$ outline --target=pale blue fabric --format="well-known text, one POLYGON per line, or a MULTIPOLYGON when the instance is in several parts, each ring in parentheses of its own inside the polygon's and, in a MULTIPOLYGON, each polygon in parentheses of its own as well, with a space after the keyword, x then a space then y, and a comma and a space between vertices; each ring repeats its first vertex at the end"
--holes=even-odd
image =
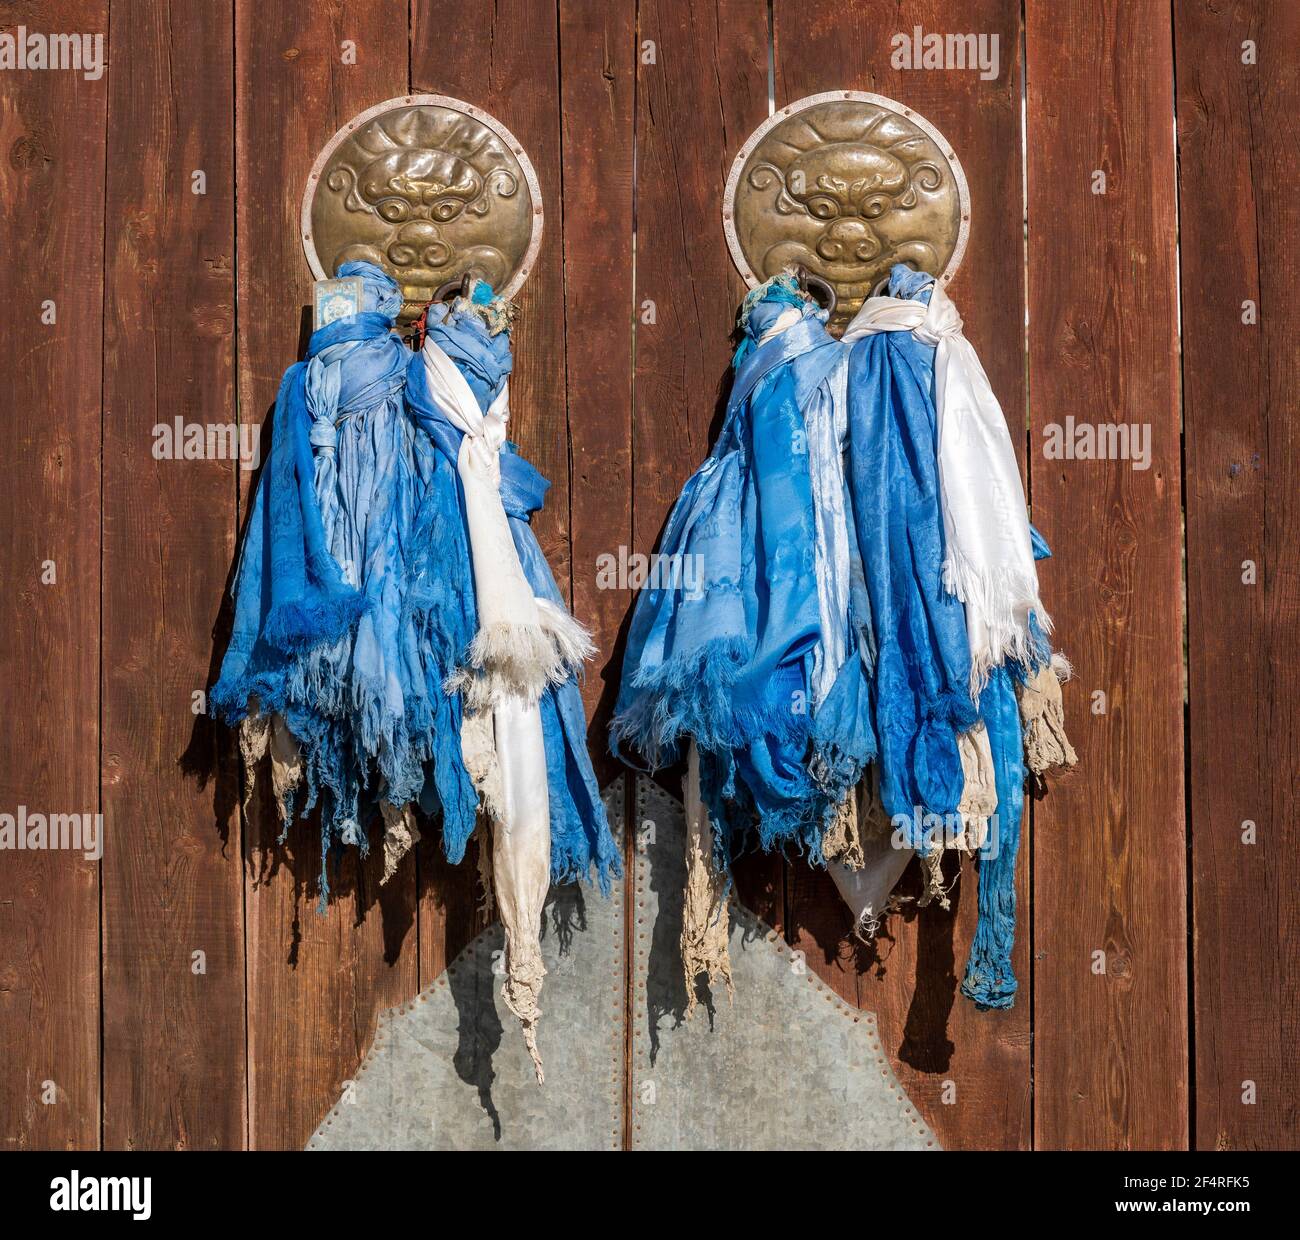
MULTIPOLYGON (((721 433, 708 459, 687 483, 668 520, 659 554, 695 558, 703 586, 692 594, 678 588, 645 589, 637 600, 611 733, 615 754, 632 745, 654 766, 675 760, 685 739, 694 739, 700 754, 701 792, 713 819, 720 863, 747 846, 753 823, 762 848, 794 847, 820 862, 825 821, 874 752, 861 659, 850 658, 843 677, 814 718, 809 690, 809 665, 821 633, 816 583, 815 522, 806 435, 801 406, 827 381, 842 348, 825 330, 823 315, 798 295, 790 278, 778 278, 746 299, 733 386, 721 433), (791 306, 800 310, 800 321, 767 341, 762 336, 791 306)), ((854 651, 850 618, 844 617, 845 640, 854 651)))
MULTIPOLYGON (((816 863, 828 814, 875 760, 883 805, 911 846, 927 852, 926 817, 953 820, 964 788, 957 735, 983 719, 988 728, 998 796, 996 846, 980 859, 979 922, 962 989, 984 1007, 1010 1006, 1017 986, 1010 965, 1015 913, 1014 874, 1025 776, 1015 684, 1025 668, 998 668, 977 707, 969 695, 970 658, 963 605, 941 586, 944 534, 937 465, 934 350, 907 332, 878 333, 844 346, 825 333, 822 315, 798 295, 791 279, 781 276, 746 298, 733 387, 722 429, 710 456, 686 484, 665 526, 659 554, 698 556, 705 588, 693 597, 672 589, 645 589, 637 599, 611 735, 613 752, 631 763, 634 748, 653 766, 677 760, 687 738, 700 749, 701 793, 717 828, 717 861, 723 865, 752 842, 765 849, 797 845, 816 863), (846 402, 845 477, 850 515, 848 604, 839 634, 825 635, 817 601, 815 529, 806 455, 799 449, 805 415, 826 399, 846 402), (830 690, 810 709, 791 711, 791 701, 808 702, 811 653, 843 641, 849 651, 830 690), (762 335, 793 305, 803 317, 766 343, 762 335)), ((888 295, 928 302, 934 279, 900 265, 892 270, 888 295)), ((1051 656, 1045 638, 1034 624, 1039 661, 1051 656)), ((1040 535, 1031 530, 1036 554, 1048 554, 1040 535)))
MULTIPOLYGON (((443 688, 476 632, 473 578, 455 462, 460 436, 428 403, 422 364, 391 330, 402 299, 397 286, 380 268, 353 262, 337 274, 363 278, 363 312, 313 333, 306 361, 289 368, 277 403, 271 455, 259 481, 236 575, 234 633, 210 700, 213 713, 234 725, 253 709, 281 713, 303 750, 304 785, 287 816, 321 807, 323 901, 328 890, 325 860, 337 844, 368 850, 367 830, 382 798, 397 806, 413 800, 440 819, 447 858, 459 862, 475 822, 478 799, 460 755, 461 698, 443 688)), ((550 691, 543 705, 543 727, 552 786, 552 872, 560 882, 588 876, 593 866, 603 887, 620 867, 585 747, 585 723, 576 681, 550 691)), ((485 407, 508 377, 512 359, 508 333, 489 334, 477 313, 452 313, 444 306, 431 309, 432 329, 485 407)), ((503 459, 503 494, 530 581, 538 594, 559 597, 528 523, 548 484, 513 452, 503 459)), ((475 300, 491 300, 491 288, 478 284, 475 300)))

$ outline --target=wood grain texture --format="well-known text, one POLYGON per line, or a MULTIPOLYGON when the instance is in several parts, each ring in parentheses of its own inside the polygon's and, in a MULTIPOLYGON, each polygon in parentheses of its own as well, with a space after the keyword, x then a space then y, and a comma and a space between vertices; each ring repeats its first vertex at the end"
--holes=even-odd
MULTIPOLYGON (((105 813, 103 867, 70 850, 0 854, 0 1148, 301 1147, 369 1048, 377 1011, 412 997, 481 929, 473 862, 447 867, 431 834, 382 893, 378 863, 343 862, 326 916, 316 914, 317 823, 296 825, 285 845, 262 787, 241 826, 232 738, 195 723, 189 695, 214 679, 228 624, 222 601, 253 476, 228 461, 155 460, 156 423, 266 423, 283 370, 300 356, 311 278, 297 236, 301 188, 316 151, 357 110, 413 90, 447 93, 486 107, 519 136, 543 181, 547 232, 516 334, 513 435, 554 484, 537 527, 558 579, 602 650, 585 690, 598 769, 608 779, 604 733, 631 597, 595 584, 597 555, 654 549, 668 510, 715 435, 729 382, 730 332, 743 287, 726 251, 718 212, 733 153, 767 113, 768 6, 752 0, 496 0, 331 0, 310 5, 130 0, 0 1, 0 28, 102 32, 117 64, 96 82, 74 72, 0 73, 0 299, 7 333, 0 382, 9 466, 1 499, 0 707, 11 737, 0 756, 0 813, 105 813)), ((1023 452, 1036 522, 1057 553, 1040 571, 1061 646, 1078 668, 1065 703, 1081 766, 1035 807, 1033 867, 1022 853, 1018 1009, 980 1014, 956 993, 975 919, 976 875, 964 876, 952 909, 895 917, 872 950, 847 938, 847 914, 824 873, 753 856, 737 865, 738 892, 841 994, 876 1013, 903 1084, 945 1147, 1170 1147, 1293 1148, 1300 1138, 1292 1044, 1300 1033, 1295 892, 1298 644, 1295 272, 1299 7, 1285 0, 1028 0, 1029 285, 1021 232, 1020 0, 774 0, 776 104, 834 87, 884 92, 934 120, 962 156, 973 199, 972 241, 952 292, 1023 452), (919 25, 924 32, 998 34, 999 74, 891 69, 890 37, 919 25), (1152 465, 1045 458, 1044 430, 1075 421, 1151 425, 1152 465), (1187 767, 1184 775, 1174 168, 1174 110, 1179 140, 1186 497, 1187 767)))
POLYGON ((1036 808, 1034 847, 1034 945, 1035 1145, 1047 1148, 1182 1148, 1188 1133, 1188 1029, 1180 597, 1180 465, 1176 307, 1172 46, 1168 3, 1089 2, 1027 6, 1029 374, 1033 518, 1056 553, 1042 575, 1062 646, 1077 669, 1064 699, 1081 765, 1036 808), (1150 426, 1150 467, 1138 471, 1129 460, 1045 459, 1045 433, 1071 416, 1079 423, 1150 426), (1097 693, 1105 693, 1105 713, 1088 713, 1097 693), (1094 171, 1105 172, 1105 193, 1095 193, 1094 171))
MULTIPOLYGON (((1025 428, 1020 87, 1020 5, 1017 0, 982 0, 962 6, 959 18, 944 0, 846 6, 836 0, 777 0, 774 9, 776 105, 779 109, 807 95, 838 89, 877 92, 912 108, 934 124, 955 148, 968 180, 972 204, 971 236, 965 259, 949 289, 1006 415, 1023 463, 1025 428), (985 81, 975 69, 905 70, 891 67, 892 39, 919 26, 926 33, 973 33, 998 39, 998 74, 985 81)), ((1028 842, 1019 857, 1017 889, 1021 910, 1014 961, 1023 997, 1010 1012, 979 1012, 957 992, 976 922, 976 873, 968 865, 947 913, 936 906, 891 919, 882 938, 868 948, 852 940, 849 914, 827 876, 793 869, 790 914, 793 932, 833 971, 830 979, 842 995, 877 1013, 883 1040, 910 1097, 946 1148, 1023 1148, 1031 1141, 1030 1112, 1028 842)), ((902 891, 917 891, 914 866, 902 891)))
POLYGON ((591 629, 599 654, 587 672, 583 693, 591 722, 590 749, 603 785, 620 769, 608 754, 606 731, 617 693, 622 659, 621 637, 632 594, 597 576, 601 556, 617 556, 632 543, 632 471, 633 115, 635 86, 636 0, 594 6, 582 0, 561 0, 560 13, 563 233, 566 386, 572 483, 571 499, 573 611, 591 629))
MULTIPOLYGON (((764 6, 747 0, 641 0, 638 4, 635 345, 632 492, 632 551, 646 555, 656 549, 663 525, 683 483, 705 458, 720 425, 730 387, 733 329, 745 286, 729 257, 721 222, 722 193, 732 158, 749 133, 767 117, 767 20, 764 6)), ((784 924, 784 874, 779 859, 750 856, 736 868, 740 897, 775 927, 784 924)), ((660 773, 669 790, 680 797, 680 771, 660 773)))
MULTIPOLYGON (((615 557, 632 544, 634 146, 636 23, 636 0, 593 5, 586 0, 559 0, 560 99, 566 382, 571 483, 572 610, 591 629, 598 653, 583 683, 590 754, 601 786, 619 777, 623 768, 608 752, 607 727, 618 692, 631 593, 597 574, 602 557, 615 557)), ((624 836, 624 881, 631 892, 636 860, 631 831, 624 836)), ((631 1090, 631 1020, 629 1015, 623 1063, 611 1065, 631 1090)), ((625 907, 626 966, 630 967, 635 908, 630 898, 625 907)), ((634 805, 630 774, 624 790, 625 812, 634 805)), ((624 1106, 625 1140, 630 1137, 631 1106, 624 1106)), ((630 1014, 635 996, 624 995, 630 1014)))
POLYGON ((197 0, 144 0, 113 9, 116 71, 110 74, 106 281, 103 560, 103 695, 103 799, 107 845, 103 865, 104 1143, 107 1148, 239 1148, 245 1144, 245 1049, 243 897, 237 798, 229 738, 219 742, 201 695, 215 676, 214 633, 234 548, 237 459, 175 460, 154 427, 171 432, 176 419, 202 428, 233 426, 234 229, 233 28, 231 11, 197 0), (194 193, 196 171, 207 179, 201 194, 194 193))
MULTIPOLYGON (((378 1012, 415 994, 418 983, 414 858, 410 858, 382 889, 380 848, 361 865, 351 851, 331 875, 331 904, 323 916, 315 911, 320 852, 317 822, 295 824, 284 846, 274 843, 280 830, 266 795, 257 795, 246 823, 250 1145, 256 1148, 300 1148, 344 1088, 369 1045, 378 1012)), ((296 312, 310 303, 312 279, 299 239, 298 216, 302 191, 315 155, 341 124, 361 110, 408 90, 408 29, 406 5, 386 0, 283 6, 238 0, 236 12, 239 399, 241 420, 263 423, 268 418, 283 371, 299 357, 311 319, 296 312), (342 63, 343 40, 356 43, 356 64, 342 63)))
MULTIPOLYGON (((99 813, 99 566, 103 213, 107 74, 89 82, 81 72, 5 71, 0 79, 0 293, 6 328, 0 379, 6 448, 5 486, 0 489, 0 563, 6 588, 0 603, 0 710, 8 735, 0 755, 0 814, 93 815, 99 813)), ((6 1049, 0 1069, 0 1146, 6 1149, 92 1149, 99 1144, 99 866, 78 850, 10 851, 0 852, 0 1042, 6 1049)), ((58 30, 101 33, 108 53, 107 4, 71 0, 60 7, 58 30)), ((0 28, 47 29, 40 6, 1 4, 0 28)))
POLYGON ((1294 1149, 1300 1142, 1299 1082, 1292 1048, 1300 1034, 1300 984, 1292 966, 1300 912, 1290 861, 1300 843, 1293 809, 1300 750, 1296 640, 1300 627, 1300 513, 1293 491, 1300 464, 1294 393, 1300 385, 1294 340, 1297 331, 1295 239, 1300 235, 1300 165, 1290 135, 1300 103, 1300 79, 1293 51, 1300 43, 1300 8, 1277 0, 1231 7, 1196 0, 1175 8, 1179 137, 1188 612, 1191 870, 1194 921, 1195 1145, 1203 1149, 1294 1149), (1256 303, 1258 322, 1243 324, 1243 303, 1256 303), (1257 582, 1243 584, 1243 563, 1257 565, 1257 582), (1242 63, 1247 39, 1255 44, 1256 64, 1242 63), (1242 837, 1254 822, 1254 842, 1242 837))

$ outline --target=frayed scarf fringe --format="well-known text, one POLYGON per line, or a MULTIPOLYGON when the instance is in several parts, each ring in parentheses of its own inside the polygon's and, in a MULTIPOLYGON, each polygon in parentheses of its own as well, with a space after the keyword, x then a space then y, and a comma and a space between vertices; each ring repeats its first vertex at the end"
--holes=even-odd
POLYGON ((705 856, 699 840, 693 838, 688 844, 687 877, 684 893, 683 923, 680 944, 687 1001, 684 1017, 689 1020, 698 1004, 697 994, 701 977, 710 992, 719 980, 726 985, 729 1003, 735 1003, 728 939, 730 926, 728 891, 729 886, 713 867, 711 856, 705 856))
POLYGON ((760 815, 757 824, 759 846, 762 852, 780 851, 784 856, 790 845, 813 866, 824 867, 826 863, 822 848, 827 822, 835 809, 835 803, 828 801, 820 793, 810 798, 800 798, 795 804, 760 815))
POLYGON ((1069 769, 1077 765, 1077 755, 1066 733, 1060 681, 1069 677, 1070 668, 1063 656, 1054 655, 1050 663, 1016 686, 1017 696, 1023 731, 1023 744, 1026 766, 1031 775, 1041 778, 1049 769, 1057 768, 1069 769))
POLYGON ((539 1085, 544 1084, 544 1071, 537 1043, 537 1025, 542 1014, 538 1002, 546 973, 538 944, 531 941, 520 943, 507 930, 505 953, 505 967, 506 975, 501 995, 507 1007, 520 1022, 525 1043, 534 1067, 536 1080, 539 1085))
MULTIPOLYGON (((1010 961, 1015 931, 1015 896, 1013 886, 1008 893, 980 901, 983 906, 970 951, 964 979, 961 986, 962 993, 982 1008, 1007 1009, 1013 1007, 1018 985, 1010 961)), ((983 885, 987 877, 982 868, 978 881, 983 885)))
POLYGON ((839 802, 831 815, 822 840, 822 853, 827 861, 837 861, 849 870, 860 870, 866 861, 861 836, 856 795, 851 788, 839 802))
POLYGON ((261 635, 268 644, 287 653, 303 652, 338 640, 350 632, 365 610, 366 602, 359 592, 351 589, 332 598, 322 595, 294 600, 271 609, 265 617, 261 635))
POLYGON ((562 685, 579 672, 596 651, 589 634, 574 618, 546 600, 537 599, 539 624, 497 623, 479 629, 468 648, 464 666, 447 679, 445 686, 447 693, 463 693, 467 712, 483 711, 511 696, 533 704, 548 687, 562 685))
POLYGON ((913 897, 891 894, 882 910, 874 912, 870 909, 865 910, 853 927, 853 934, 861 943, 869 945, 876 938, 887 918, 894 914, 902 911, 905 905, 912 902, 913 897))
POLYGON ((384 826, 383 852, 384 864, 380 885, 386 885, 396 871, 404 857, 422 839, 409 804, 399 808, 384 800, 380 805, 384 826))
POLYGON ((694 737, 701 750, 715 752, 739 749, 764 736, 785 742, 807 737, 811 723, 806 714, 798 714, 785 702, 736 703, 736 686, 752 653, 751 643, 743 637, 717 638, 692 655, 675 657, 657 666, 640 668, 632 678, 633 700, 610 724, 610 742, 616 754, 625 741, 635 746, 653 770, 678 758, 677 744, 685 737, 694 737))
POLYGON ((608 896, 612 888, 612 879, 622 878, 622 864, 617 854, 605 856, 591 856, 585 839, 575 835, 570 842, 552 841, 551 880, 552 885, 567 885, 579 882, 595 882, 603 896, 608 896))
POLYGON ((1032 575, 1001 567, 992 574, 976 568, 957 548, 949 547, 941 568, 943 588, 964 604, 972 604, 988 625, 986 649, 971 651, 970 692, 973 700, 978 701, 993 669, 1011 659, 1027 666, 1037 663, 1041 647, 1032 634, 1028 618, 1032 614, 1041 633, 1045 635, 1052 633, 1053 624, 1040 600, 1037 579, 1032 575))

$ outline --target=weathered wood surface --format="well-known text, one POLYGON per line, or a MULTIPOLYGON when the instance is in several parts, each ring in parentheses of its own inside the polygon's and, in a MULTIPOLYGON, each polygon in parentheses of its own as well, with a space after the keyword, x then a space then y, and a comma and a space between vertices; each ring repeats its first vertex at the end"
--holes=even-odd
POLYGON ((847 5, 818 0, 753 0, 510 1, 466 8, 440 0, 338 0, 307 6, 151 0, 66 3, 0 3, 0 28, 102 31, 118 63, 96 82, 70 72, 0 74, 0 231, 9 483, 0 502, 6 604, 0 634, 0 704, 12 736, 0 759, 0 812, 104 812, 107 840, 102 866, 69 852, 0 853, 0 1039, 0 1134, 6 1147, 298 1147, 336 1099, 369 1043, 376 1014, 434 978, 481 925, 471 867, 446 867, 432 838, 381 893, 378 862, 341 864, 328 913, 316 914, 316 827, 297 825, 284 846, 263 788, 242 820, 231 740, 196 722, 190 694, 211 681, 224 640, 223 596, 252 475, 229 462, 155 460, 151 428, 169 419, 263 427, 284 368, 301 355, 311 278, 298 244, 298 204, 311 159, 343 120, 380 100, 418 90, 461 96, 498 115, 526 147, 543 183, 547 238, 523 294, 512 395, 515 437, 553 483, 537 529, 561 585, 601 649, 585 690, 602 779, 617 769, 601 756, 631 593, 596 581, 597 557, 653 550, 672 501, 716 434, 742 286, 720 232, 720 194, 734 152, 766 114, 770 46, 776 107, 825 88, 878 90, 928 116, 957 147, 972 187, 972 244, 952 291, 1021 445, 1035 521, 1057 553, 1041 570, 1061 643, 1078 668, 1065 700, 1082 767, 1035 806, 1021 864, 1020 1005, 1010 1013, 977 1013, 955 993, 975 917, 975 874, 964 876, 952 913, 895 918, 878 950, 853 944, 834 889, 803 865, 747 860, 739 891, 842 995, 875 1010, 903 1083, 946 1147, 1294 1146, 1297 899, 1286 875, 1295 840, 1297 625, 1293 309, 1297 155, 1285 139, 1296 107, 1296 8, 1283 0, 1027 4, 1024 67, 1017 0, 847 5), (998 73, 892 69, 891 38, 919 26, 925 32, 998 34, 998 73), (1151 465, 1046 458, 1043 432, 1066 420, 1151 426, 1151 465), (1187 695, 1183 701, 1182 471, 1186 478, 1187 695), (1175 300, 1176 222, 1181 224, 1183 355, 1175 300), (1027 158, 1028 249, 1022 229, 1021 153, 1027 158), (1174 110, 1182 175, 1175 198, 1174 110))
POLYGON ((562 209, 566 380, 571 491, 572 604, 575 615, 591 629, 599 654, 585 681, 584 694, 591 722, 590 742, 602 783, 617 774, 617 765, 607 754, 606 733, 621 670, 620 638, 633 593, 598 571, 632 543, 633 129, 634 122, 636 11, 633 2, 598 5, 566 0, 560 10, 562 169, 566 209, 562 209))
POLYGON ((1300 983, 1292 952, 1300 916, 1291 860, 1299 843, 1294 806, 1300 759, 1300 723, 1295 700, 1300 604, 1297 571, 1300 519, 1293 483, 1300 471, 1295 394, 1298 388, 1295 238, 1300 234, 1300 165, 1290 137, 1300 100, 1294 50, 1300 43, 1300 8, 1283 0, 1231 7, 1195 0, 1175 9, 1179 139, 1188 612, 1191 883, 1195 938, 1195 1146, 1205 1149, 1295 1148, 1300 1142, 1297 1070, 1291 1048, 1300 1036, 1300 983))
POLYGON ((1172 45, 1168 4, 1105 2, 1028 6, 1028 251, 1031 490, 1035 522, 1055 551, 1042 576, 1059 637, 1076 669, 1065 698, 1081 768, 1035 808, 1033 862, 1035 1146, 1043 1147, 1184 1147, 1188 1138, 1187 951, 1183 734, 1180 469, 1172 45), (1067 420, 1149 426, 1150 468, 1134 469, 1134 460, 1046 460, 1046 434, 1067 420))
POLYGON ((107 843, 103 863, 104 1144, 106 1148, 228 1148, 245 1142, 245 977, 241 840, 230 742, 206 719, 206 690, 216 673, 214 640, 225 640, 219 617, 234 547, 237 477, 252 478, 237 459, 185 459, 175 454, 174 421, 207 430, 234 425, 234 155, 231 14, 201 0, 145 0, 113 9, 113 49, 132 72, 110 74, 104 375, 103 626, 103 808, 107 843))
MULTIPOLYGON (((5 484, 0 490, 0 554, 5 588, 0 598, 0 713, 7 734, 0 756, 0 813, 93 816, 99 812, 101 420, 104 186, 108 81, 68 70, 0 73, 0 297, 5 326, 0 376, 6 447, 5 484)), ((77 850, 7 851, 0 853, 0 1086, 0 1142, 4 1148, 94 1148, 100 1140, 99 865, 77 850)), ((107 3, 71 0, 60 6, 58 28, 107 34, 107 3)), ((42 19, 41 5, 0 4, 0 29, 42 19)))
MULTIPOLYGON (((409 857, 384 889, 378 886, 383 862, 378 848, 363 865, 351 851, 331 875, 332 901, 323 915, 316 911, 320 848, 316 821, 294 825, 284 846, 276 843, 280 827, 268 797, 256 795, 246 824, 249 1089, 249 1143, 255 1148, 298 1148, 340 1096, 369 1043, 378 1012, 414 994, 418 985, 415 861, 409 857)), ((408 78, 408 29, 403 8, 383 0, 307 6, 274 6, 252 0, 238 0, 236 7, 236 164, 238 195, 238 337, 240 418, 260 424, 268 418, 284 368, 299 358, 310 324, 311 274, 303 257, 298 222, 302 191, 316 152, 349 117, 378 101, 406 93, 408 78), (356 64, 343 63, 343 41, 356 44, 356 64)), ((248 488, 243 487, 241 519, 246 519, 248 488)))

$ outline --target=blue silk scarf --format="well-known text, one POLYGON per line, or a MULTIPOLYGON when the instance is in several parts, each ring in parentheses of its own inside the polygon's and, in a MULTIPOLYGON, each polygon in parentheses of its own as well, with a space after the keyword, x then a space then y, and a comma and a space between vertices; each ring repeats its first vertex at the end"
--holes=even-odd
MULTIPOLYGON (((834 340, 789 277, 777 277, 746 298, 732 394, 718 442, 673 507, 661 541, 660 556, 696 556, 697 571, 659 577, 703 582, 693 597, 675 588, 646 588, 637 599, 611 735, 611 749, 627 762, 632 745, 652 767, 675 761, 691 739, 699 750, 701 795, 715 826, 715 863, 722 867, 752 842, 765 850, 793 844, 820 863, 822 835, 836 807, 873 760, 878 765, 880 797, 901 845, 926 853, 936 847, 925 820, 954 821, 965 785, 958 736, 982 720, 988 728, 998 803, 989 844, 980 857, 979 921, 962 990, 982 1006, 1010 1007, 1016 986, 1010 963, 1015 911, 1014 876, 1025 774, 1015 683, 1030 670, 1011 664, 996 669, 978 704, 970 696, 970 656, 964 606, 943 588, 944 525, 937 466, 934 349, 907 332, 882 332, 846 345, 834 340), (849 581, 843 614, 829 619, 818 605, 818 570, 831 553, 820 545, 808 452, 814 401, 842 405, 849 581), (837 642, 846 647, 832 687, 818 699, 811 695, 814 657, 837 642)), ((899 265, 891 275, 889 296, 927 301, 932 278, 899 265)), ((1044 639, 1037 655, 1051 657, 1044 639)))
MULTIPOLYGON (((632 743, 653 766, 675 761, 688 737, 699 749, 702 796, 715 825, 715 850, 722 866, 747 845, 754 826, 763 849, 793 847, 819 862, 826 817, 858 779, 875 750, 860 657, 852 657, 827 701, 825 718, 813 711, 810 696, 811 659, 822 635, 816 584, 816 523, 806 430, 801 405, 826 384, 842 350, 815 311, 785 278, 766 285, 746 304, 733 386, 722 429, 710 456, 686 485, 669 518, 658 554, 673 564, 693 563, 696 573, 680 572, 673 580, 698 580, 699 589, 654 588, 643 591, 636 604, 610 740, 616 755, 632 743), (793 310, 800 320, 765 340, 777 318, 793 310)), ((841 617, 845 635, 856 629, 852 616, 841 617)))
MULTIPOLYGON (((363 277, 363 311, 313 332, 305 361, 288 369, 276 403, 271 454, 255 490, 234 584, 234 627, 218 681, 210 693, 210 711, 233 726, 255 713, 280 716, 300 746, 303 788, 284 805, 285 822, 321 803, 322 901, 329 890, 324 860, 338 844, 368 850, 366 824, 384 800, 397 808, 412 801, 441 818, 444 852, 453 863, 462 860, 479 801, 460 754, 462 703, 445 685, 460 665, 476 626, 473 580, 455 465, 459 434, 430 406, 415 359, 392 329, 402 299, 397 286, 378 266, 350 262, 338 274, 363 277)), ((542 705, 552 816, 552 874, 556 882, 589 876, 593 867, 604 888, 620 866, 585 746, 585 720, 576 679, 550 689, 542 705)), ((504 383, 512 365, 508 331, 489 332, 479 312, 432 307, 432 329, 485 406, 504 383)), ((522 561, 537 595, 558 600, 558 592, 528 523, 549 484, 514 453, 503 457, 503 494, 522 561)), ((479 304, 491 303, 491 290, 481 283, 475 291, 479 304)))

